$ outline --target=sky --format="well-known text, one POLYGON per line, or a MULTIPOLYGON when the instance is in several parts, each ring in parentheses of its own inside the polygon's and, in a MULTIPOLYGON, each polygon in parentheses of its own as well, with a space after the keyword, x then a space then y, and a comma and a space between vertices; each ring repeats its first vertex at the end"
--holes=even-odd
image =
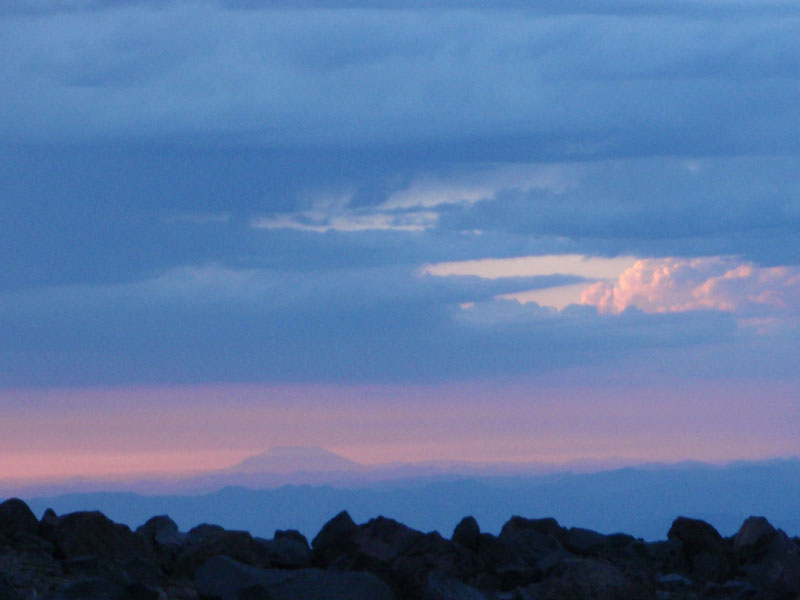
POLYGON ((137 473, 223 467, 274 445, 320 445, 367 463, 448 458, 563 462, 584 458, 648 461, 753 459, 800 453, 800 6, 773 0, 636 1, 308 0, 0 0, 0 460, 0 478, 137 473))

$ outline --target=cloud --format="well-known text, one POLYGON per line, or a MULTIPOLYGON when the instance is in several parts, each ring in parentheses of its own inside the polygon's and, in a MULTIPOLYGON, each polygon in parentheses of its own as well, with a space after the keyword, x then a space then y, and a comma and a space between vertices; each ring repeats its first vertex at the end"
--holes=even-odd
MULTIPOLYGON (((727 14, 783 14, 792 12, 793 3, 780 0, 764 0, 760 2, 744 3, 666 0, 657 4, 643 0, 598 0, 590 4, 572 1, 557 1, 547 0, 532 6, 524 0, 498 0, 491 5, 499 9, 524 8, 528 13, 549 15, 568 14, 669 14, 710 15, 719 16, 727 14)), ((299 2, 292 0, 209 0, 209 4, 227 8, 251 11, 279 8, 290 8, 302 10, 313 8, 344 9, 363 8, 416 9, 469 8, 487 8, 478 0, 303 0, 299 2)), ((66 12, 101 11, 133 4, 137 0, 1 0, 0 11, 7 13, 40 14, 66 12)), ((163 7, 180 3, 180 0, 144 0, 144 4, 154 7, 163 7)))
POLYGON ((354 232, 363 231, 421 231, 432 226, 438 215, 432 212, 414 212, 397 215, 383 214, 352 214, 332 215, 326 212, 307 211, 297 214, 281 214, 270 217, 263 217, 252 220, 253 227, 260 229, 290 229, 321 233, 332 231, 354 232))
POLYGON ((549 190, 558 195, 573 185, 578 167, 574 165, 546 164, 506 164, 502 165, 474 166, 469 170, 445 174, 427 174, 419 175, 405 187, 392 193, 380 207, 387 210, 423 207, 429 208, 450 204, 470 204, 483 200, 493 200, 499 192, 510 190, 528 192, 533 189, 549 190))
POLYGON ((536 236, 574 240, 582 254, 660 256, 740 255, 760 264, 797 264, 800 253, 800 222, 797 207, 797 160, 793 157, 728 158, 724 157, 683 157, 679 158, 650 158, 584 162, 561 166, 571 176, 572 184, 559 193, 539 189, 526 192, 515 189, 500 190, 491 198, 441 211, 437 227, 444 230, 496 232, 519 236, 536 236))
POLYGON ((343 194, 332 195, 328 194, 313 194, 311 199, 305 201, 311 203, 311 209, 290 213, 282 213, 254 218, 251 223, 255 229, 286 229, 322 233, 333 231, 349 232, 372 231, 421 231, 434 225, 438 216, 436 212, 419 210, 387 210, 384 205, 377 208, 354 206, 355 191, 349 191, 343 194))
POLYGON ((800 314, 800 267, 763 267, 729 257, 706 257, 693 259, 667 258, 638 260, 613 283, 597 282, 583 293, 582 302, 596 306, 603 313, 620 313, 632 306, 651 313, 663 313, 702 310, 714 310, 730 312, 743 316, 771 317, 800 314))
MULTIPOLYGON (((631 361, 638 353, 665 360, 662 348, 715 348, 720 373, 755 364, 751 332, 736 328, 737 321, 796 314, 792 278, 800 260, 800 119, 796 111, 800 9, 790 3, 604 1, 523 3, 511 0, 486 8, 465 0, 392 0, 390 11, 372 0, 308 1, 297 11, 282 0, 189 3, 184 1, 0 2, 0 172, 4 211, 0 224, 0 319, 1 381, 14 383, 126 381, 391 379, 416 380, 545 372, 562 366, 631 361), (595 289, 597 306, 622 313, 611 316, 589 306, 556 310, 496 298, 537 289, 539 300, 559 287, 617 273, 575 271, 564 255, 708 261, 667 289, 629 298, 615 284, 595 289), (530 264, 546 256, 560 256, 561 266, 530 264)), ((771 359, 798 342, 793 329, 783 338, 770 331, 771 359)))
POLYGON ((508 164, 504 165, 474 165, 469 169, 453 169, 448 173, 418 173, 408 183, 396 184, 381 196, 369 198, 359 197, 356 189, 337 194, 316 192, 301 194, 300 204, 311 204, 310 209, 255 218, 252 222, 254 227, 264 229, 290 229, 323 233, 331 230, 342 231, 388 230, 407 231, 420 231, 435 227, 439 216, 438 210, 446 210, 449 205, 471 204, 478 201, 493 200, 498 193, 510 190, 528 191, 535 188, 561 193, 571 184, 578 167, 553 164, 508 164))
POLYGON ((784 2, 756 10, 723 3, 673 2, 655 10, 640 2, 608 2, 595 11, 583 3, 547 3, 547 10, 487 7, 444 1, 431 11, 418 2, 398 2, 385 11, 372 2, 345 2, 338 11, 327 3, 308 2, 298 11, 279 3, 247 3, 251 10, 237 10, 228 2, 72 3, 67 11, 50 3, 24 3, 42 10, 7 11, 0 23, 1 76, 6 83, 0 102, 0 131, 6 140, 28 143, 67 143, 118 140, 222 139, 243 146, 279 148, 314 147, 429 147, 448 144, 451 151, 485 158, 514 153, 517 161, 544 156, 585 157, 653 154, 797 152, 800 126, 794 106, 798 8, 784 2))
POLYGON ((306 270, 365 265, 414 265, 536 255, 646 256, 650 257, 735 255, 764 266, 796 265, 800 254, 800 212, 797 208, 800 162, 792 157, 728 158, 669 158, 513 165, 513 170, 534 174, 556 170, 567 186, 518 190, 516 181, 506 182, 498 165, 470 164, 447 165, 446 157, 376 157, 367 153, 277 152, 130 146, 84 149, 7 151, 0 163, 6 211, 0 223, 0 252, 9 259, 0 273, 0 289, 50 285, 137 281, 174 268, 213 263, 234 267, 251 266, 306 270), (450 198, 472 170, 478 172, 490 196, 472 203, 445 203, 426 208, 388 209, 384 204, 396 194, 418 188, 418 182, 434 182, 450 198), (229 216, 220 222, 185 219, 184 215, 229 216))
POLYGON ((0 296, 0 350, 5 358, 0 368, 0 381, 4 386, 112 384, 146 382, 237 381, 422 381, 483 378, 551 372, 569 365, 595 365, 615 358, 618 362, 644 348, 681 347, 729 339, 734 322, 722 312, 716 317, 627 314, 615 319, 605 318, 590 307, 559 313, 533 305, 493 299, 501 294, 538 287, 547 288, 576 280, 560 276, 496 279, 422 276, 396 268, 333 270, 322 273, 255 269, 237 270, 209 266, 179 270, 139 283, 97 287, 74 286, 11 293, 0 296), (472 303, 466 311, 459 306, 472 303))
POLYGON ((760 263, 790 264, 800 256, 800 212, 797 208, 798 162, 794 157, 729 158, 725 157, 682 157, 512 164, 461 163, 457 167, 414 165, 410 175, 385 175, 369 182, 366 177, 332 202, 329 193, 319 192, 309 205, 304 192, 297 195, 300 210, 257 217, 252 223, 265 227, 313 231, 382 229, 431 230, 468 235, 494 233, 517 241, 534 238, 544 241, 550 253, 564 253, 570 242, 584 255, 741 255, 760 263), (373 191, 369 194, 358 193, 361 186, 373 191))

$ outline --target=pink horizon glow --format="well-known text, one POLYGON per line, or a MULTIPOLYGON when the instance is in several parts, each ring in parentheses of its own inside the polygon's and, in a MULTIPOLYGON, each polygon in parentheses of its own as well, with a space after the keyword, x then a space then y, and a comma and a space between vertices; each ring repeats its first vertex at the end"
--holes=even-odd
POLYGON ((635 462, 697 460, 713 462, 795 455, 800 453, 800 410, 797 406, 797 383, 683 383, 669 387, 646 386, 554 386, 496 382, 492 384, 446 384, 431 386, 309 386, 226 385, 28 390, 7 390, 0 393, 6 431, 0 441, 0 479, 41 479, 77 476, 123 478, 128 475, 186 473, 223 468, 276 445, 322 446, 363 464, 444 460, 564 463, 585 459, 635 462))

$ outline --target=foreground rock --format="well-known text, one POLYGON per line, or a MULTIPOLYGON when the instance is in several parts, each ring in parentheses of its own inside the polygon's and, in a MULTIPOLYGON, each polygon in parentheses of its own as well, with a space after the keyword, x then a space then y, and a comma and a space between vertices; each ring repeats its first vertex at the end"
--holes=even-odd
POLYGON ((776 597, 797 598, 800 587, 800 547, 782 531, 776 529, 763 517, 751 517, 746 520, 733 540, 733 549, 736 554, 740 570, 753 587, 760 590, 765 594, 776 597))
POLYGON ((54 544, 57 557, 67 559, 86 556, 93 556, 101 559, 119 562, 124 562, 140 558, 151 560, 155 558, 152 548, 143 535, 132 532, 126 525, 116 524, 98 511, 72 513, 57 519, 53 526, 50 541, 54 544))
POLYGON ((800 544, 760 516, 748 518, 734 537, 725 538, 705 521, 678 516, 662 542, 646 542, 624 534, 607 535, 581 528, 565 528, 552 518, 511 517, 498 535, 482 532, 476 519, 466 516, 455 528, 450 540, 436 532, 422 533, 390 518, 378 517, 357 525, 345 511, 331 519, 311 542, 295 530, 278 530, 271 540, 205 523, 185 533, 166 515, 155 516, 133 531, 98 512, 80 512, 59 516, 48 509, 39 521, 23 501, 13 499, 0 503, 0 600, 315 600, 601 600, 697 600, 705 598, 768 600, 797 600, 800 596, 800 544))
POLYGON ((688 567, 688 571, 699 578, 719 583, 726 581, 730 578, 735 569, 731 545, 729 541, 724 540, 720 534, 709 524, 703 521, 679 516, 673 523, 668 533, 668 538, 678 540, 681 544, 682 551, 688 567))
POLYGON ((394 595, 389 587, 378 577, 366 572, 326 570, 311 568, 293 570, 261 569, 241 564, 226 556, 218 556, 208 560, 195 574, 195 583, 198 594, 202 597, 224 600, 264 599, 275 600, 294 600, 300 598, 311 600, 394 600, 394 595))
POLYGON ((39 524, 38 520, 28 506, 21 500, 14 498, 6 501, 0 504, 0 535, 11 541, 18 541, 25 536, 36 535, 38 532, 39 524))

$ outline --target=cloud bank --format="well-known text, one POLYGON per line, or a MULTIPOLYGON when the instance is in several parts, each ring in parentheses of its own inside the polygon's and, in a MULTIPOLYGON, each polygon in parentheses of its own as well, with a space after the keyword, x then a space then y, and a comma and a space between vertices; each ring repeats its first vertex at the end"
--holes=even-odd
POLYGON ((4 210, 0 225, 0 340, 2 385, 225 381, 425 381, 462 378, 537 377, 576 364, 609 377, 669 368, 690 376, 780 376, 797 343, 797 270, 800 265, 800 119, 797 109, 800 8, 788 2, 607 1, 479 4, 468 0, 303 2, 301 6, 277 0, 185 1, 0 2, 0 185, 4 210), (527 300, 549 298, 565 285, 592 285, 582 305, 557 311, 527 300), (576 255, 608 265, 637 256, 643 260, 625 274, 563 269, 576 255), (736 326, 747 319, 782 324, 766 333, 736 326))
POLYGON ((314 146, 432 146, 458 144, 452 151, 508 161, 510 153, 526 157, 696 153, 795 152, 799 138, 795 101, 800 10, 790 3, 664 2, 657 7, 642 2, 545 3, 538 9, 513 1, 488 9, 474 3, 446 0, 427 10, 422 2, 394 2, 388 10, 376 2, 304 3, 296 10, 282 2, 143 2, 5 3, 0 28, 1 75, 6 84, 0 100, 0 131, 6 141, 35 143, 206 138, 211 142, 277 147, 314 146))

